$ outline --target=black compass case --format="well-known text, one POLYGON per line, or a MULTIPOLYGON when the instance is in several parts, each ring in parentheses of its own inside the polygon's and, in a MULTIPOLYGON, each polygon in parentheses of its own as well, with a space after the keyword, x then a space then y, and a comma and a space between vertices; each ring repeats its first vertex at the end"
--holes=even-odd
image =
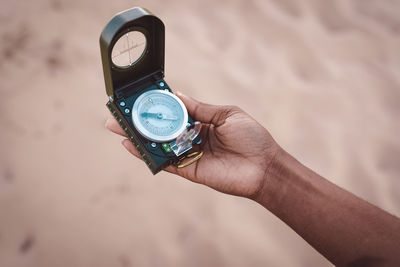
MULTIPOLYGON (((144 8, 136 7, 115 15, 106 26, 100 36, 100 45, 106 92, 109 97, 108 103, 106 104, 112 114, 118 122, 136 148, 151 171, 155 174, 164 168, 179 161, 179 159, 170 148, 168 144, 156 143, 144 138, 135 128, 133 124, 131 110, 136 99, 144 92, 157 89, 172 92, 164 79, 165 35, 165 28, 163 22, 144 8), (113 64, 111 57, 113 46, 121 36, 130 31, 138 31, 144 34, 146 38, 146 48, 139 60, 129 67, 119 67, 113 64)), ((188 124, 193 124, 193 119, 189 116, 188 124)), ((179 157, 183 158, 185 154, 179 157)))

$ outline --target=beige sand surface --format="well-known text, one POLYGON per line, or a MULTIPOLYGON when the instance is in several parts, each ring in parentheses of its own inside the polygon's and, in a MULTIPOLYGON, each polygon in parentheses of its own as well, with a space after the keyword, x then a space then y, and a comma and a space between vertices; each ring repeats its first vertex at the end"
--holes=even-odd
POLYGON ((99 34, 107 21, 117 12, 138 5, 147 7, 166 23, 166 79, 173 88, 207 102, 240 105, 268 128, 279 143, 309 167, 363 198, 399 216, 400 204, 400 1, 351 1, 292 1, 288 0, 230 1, 166 1, 44 0, 24 1, 0 0, 0 17, 0 267, 23 267, 206 266, 331 266, 328 262, 285 225, 269 213, 250 201, 225 195, 166 173, 152 176, 144 164, 127 153, 120 144, 121 138, 106 131, 103 124, 108 115, 98 43, 99 34))

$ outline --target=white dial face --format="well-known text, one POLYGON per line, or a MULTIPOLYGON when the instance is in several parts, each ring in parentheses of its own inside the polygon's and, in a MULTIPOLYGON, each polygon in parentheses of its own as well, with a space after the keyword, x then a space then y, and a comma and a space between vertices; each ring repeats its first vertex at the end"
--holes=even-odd
POLYGON ((177 137, 185 130, 188 119, 187 111, 182 101, 173 94, 169 92, 160 90, 151 90, 144 93, 137 98, 132 109, 132 117, 135 128, 147 139, 157 142, 165 142, 174 140, 177 137))

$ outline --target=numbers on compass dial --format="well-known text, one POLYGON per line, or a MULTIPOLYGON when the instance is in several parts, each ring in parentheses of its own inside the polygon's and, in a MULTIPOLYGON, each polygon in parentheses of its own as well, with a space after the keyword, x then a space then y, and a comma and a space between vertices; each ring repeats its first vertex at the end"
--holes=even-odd
POLYGON ((150 90, 141 95, 135 102, 132 111, 132 116, 135 127, 143 136, 153 141, 162 142, 169 141, 174 139, 183 132, 186 126, 188 115, 185 107, 181 100, 171 93, 169 92, 158 90, 150 90))

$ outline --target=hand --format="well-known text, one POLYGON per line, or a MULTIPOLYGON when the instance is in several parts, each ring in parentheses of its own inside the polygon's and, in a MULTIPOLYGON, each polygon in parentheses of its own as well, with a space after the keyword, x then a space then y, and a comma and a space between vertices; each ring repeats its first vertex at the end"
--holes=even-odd
MULTIPOLYGON (((178 93, 177 96, 184 102, 189 113, 195 121, 200 121, 203 125, 201 132, 201 136, 203 140, 200 148, 204 153, 201 159, 186 167, 179 169, 174 166, 169 166, 164 170, 179 175, 194 182, 203 184, 222 192, 251 198, 255 198, 263 186, 270 166, 274 161, 276 156, 281 149, 273 139, 266 129, 246 113, 236 106, 220 106, 205 104, 185 95, 178 93)), ((114 118, 110 118, 106 123, 106 127, 113 132, 125 136, 124 132, 114 118)), ((135 156, 140 158, 139 154, 132 143, 126 138, 122 143, 128 151, 135 156)))

